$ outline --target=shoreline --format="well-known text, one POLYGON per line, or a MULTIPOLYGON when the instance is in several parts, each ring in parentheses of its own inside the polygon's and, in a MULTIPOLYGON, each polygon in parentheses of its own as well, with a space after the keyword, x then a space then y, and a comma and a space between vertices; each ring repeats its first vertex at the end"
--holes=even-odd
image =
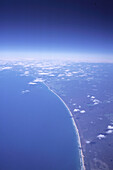
POLYGON ((81 170, 86 170, 84 163, 84 157, 83 152, 81 148, 82 147, 81 144, 79 132, 76 124, 72 114, 70 110, 66 104, 61 97, 52 90, 51 91, 50 86, 49 88, 47 84, 43 82, 44 85, 54 94, 59 98, 64 105, 68 111, 70 115, 72 118, 71 118, 73 125, 75 129, 75 131, 77 135, 77 140, 79 148, 78 147, 79 151, 80 161, 81 170))

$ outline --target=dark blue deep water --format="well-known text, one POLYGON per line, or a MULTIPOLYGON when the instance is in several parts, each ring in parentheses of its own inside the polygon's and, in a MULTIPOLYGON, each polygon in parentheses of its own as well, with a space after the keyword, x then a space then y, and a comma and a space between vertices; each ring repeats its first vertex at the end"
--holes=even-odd
POLYGON ((21 77, 18 73, 14 72, 6 71, 1 71, 0 74, 0 170, 79 170, 80 167, 77 138, 69 113, 63 104, 45 85, 41 83, 37 83, 37 85, 29 85, 28 82, 34 79, 27 77, 21 77), (22 90, 29 90, 29 93, 22 94, 22 90))

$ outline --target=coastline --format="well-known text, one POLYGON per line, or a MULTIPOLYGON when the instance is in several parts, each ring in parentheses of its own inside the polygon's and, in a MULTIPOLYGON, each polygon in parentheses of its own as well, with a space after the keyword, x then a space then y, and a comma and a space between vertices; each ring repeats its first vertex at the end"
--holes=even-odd
POLYGON ((48 85, 46 83, 42 82, 47 88, 59 98, 64 105, 68 111, 70 115, 72 118, 71 117, 73 125, 75 129, 76 135, 77 133, 77 138, 79 149, 80 162, 81 170, 86 170, 84 163, 84 157, 83 152, 81 148, 81 144, 79 132, 77 126, 75 122, 72 114, 70 110, 66 104, 61 97, 52 90, 51 90, 49 86, 48 88, 48 85))

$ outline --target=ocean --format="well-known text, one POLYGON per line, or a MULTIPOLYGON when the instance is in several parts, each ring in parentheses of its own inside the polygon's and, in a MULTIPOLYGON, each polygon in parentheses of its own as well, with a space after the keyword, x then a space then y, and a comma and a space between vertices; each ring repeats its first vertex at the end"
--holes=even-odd
POLYGON ((3 170, 80 170, 80 161, 79 148, 77 139, 77 135, 70 116, 69 112, 65 106, 56 95, 49 90, 47 86, 40 82, 34 85, 27 84, 33 80, 33 78, 28 76, 20 76, 18 72, 5 70, 0 72, 0 169, 3 170))

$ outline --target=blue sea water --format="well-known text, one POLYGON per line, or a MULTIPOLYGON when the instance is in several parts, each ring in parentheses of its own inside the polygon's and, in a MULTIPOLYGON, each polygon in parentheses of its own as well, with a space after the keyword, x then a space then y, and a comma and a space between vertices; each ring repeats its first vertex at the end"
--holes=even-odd
POLYGON ((78 147, 77 138, 70 116, 67 109, 59 99, 59 98, 52 93, 45 85, 41 83, 37 83, 37 85, 31 85, 27 84, 33 79, 30 77, 21 77, 18 72, 6 71, 1 71, 0 74, 0 169, 3 170, 79 170, 80 168, 79 151, 78 147), (22 94, 22 90, 29 90, 30 92, 22 94))

